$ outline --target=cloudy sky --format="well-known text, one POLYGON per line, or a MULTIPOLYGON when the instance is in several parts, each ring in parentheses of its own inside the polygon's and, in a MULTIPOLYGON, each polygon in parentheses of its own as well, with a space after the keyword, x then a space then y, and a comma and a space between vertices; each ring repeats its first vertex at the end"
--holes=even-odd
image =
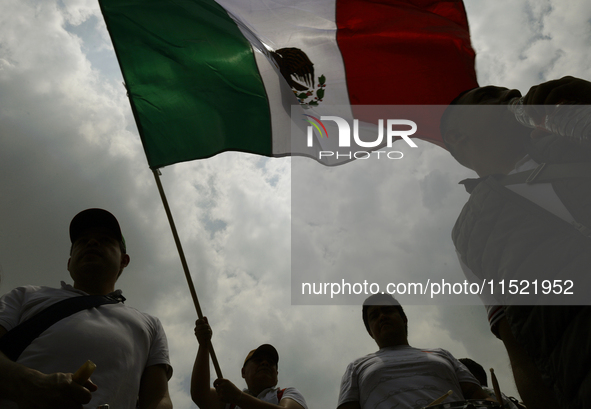
MULTIPOLYGON (((132 261, 118 282, 130 305, 159 317, 167 332, 175 374, 169 384, 175 408, 195 407, 189 396, 190 373, 197 345, 192 331, 196 317, 166 217, 140 143, 111 43, 95 0, 0 0, 0 245, 0 294, 22 284, 58 286, 60 280, 70 281, 66 266, 69 244, 67 229, 71 218, 82 209, 96 206, 108 209, 120 219, 132 261)), ((273 343, 280 352, 279 385, 298 387, 312 408, 336 407, 340 378, 349 361, 376 350, 375 342, 365 332, 357 305, 291 305, 292 171, 290 158, 272 159, 237 153, 226 153, 207 160, 173 165, 162 170, 162 180, 174 215, 203 310, 214 328, 214 343, 224 375, 241 387, 240 363, 249 350, 263 343, 273 343)), ((381 244, 372 268, 409 274, 415 271, 456 271, 462 279, 450 238, 452 224, 468 196, 456 182, 472 175, 440 148, 421 142, 417 151, 396 164, 365 171, 356 163, 329 170, 343 179, 374 178, 360 181, 365 188, 353 196, 345 183, 330 186, 328 204, 347 221, 356 220, 354 232, 381 244), (348 206, 335 198, 349 197, 348 206)), ((479 84, 496 84, 527 91, 530 86, 569 74, 591 80, 591 3, 581 0, 465 0, 477 59, 479 84)), ((411 346, 444 348, 458 357, 472 357, 486 368, 494 367, 505 393, 517 395, 502 343, 489 333, 484 307, 476 305, 408 305, 407 309, 411 346)), ((334 238, 310 256, 330 263, 355 262, 356 256, 343 251, 350 235, 338 222, 325 222, 319 210, 317 222, 334 238)))

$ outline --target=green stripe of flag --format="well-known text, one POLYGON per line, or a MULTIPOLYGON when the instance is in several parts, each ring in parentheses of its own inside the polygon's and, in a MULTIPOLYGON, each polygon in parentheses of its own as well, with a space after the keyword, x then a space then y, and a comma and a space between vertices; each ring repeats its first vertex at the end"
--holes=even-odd
POLYGON ((153 169, 179 162, 209 157, 226 150, 235 150, 270 156, 272 152, 271 141, 271 125, 268 101, 251 46, 224 9, 212 0, 99 0, 101 7, 120 65, 149 165, 153 169))

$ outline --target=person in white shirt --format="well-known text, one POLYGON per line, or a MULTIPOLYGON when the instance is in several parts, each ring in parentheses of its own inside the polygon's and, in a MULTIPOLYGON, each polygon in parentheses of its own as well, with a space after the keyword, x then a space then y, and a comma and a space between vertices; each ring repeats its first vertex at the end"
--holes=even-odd
POLYGON ((0 298, 0 341, 9 340, 13 329, 33 318, 48 307, 59 302, 91 296, 108 296, 115 302, 81 310, 59 320, 46 329, 27 346, 14 361, 0 351, 0 404, 2 408, 28 407, 56 409, 81 408, 84 403, 93 408, 106 403, 115 408, 135 408, 137 401, 140 408, 171 409, 172 405, 168 391, 168 381, 172 373, 168 353, 167 340, 159 320, 126 305, 120 290, 115 290, 115 283, 130 260, 118 221, 111 213, 101 209, 88 209, 75 216, 70 225, 71 248, 68 268, 74 285, 62 284, 61 288, 30 286, 16 288, 0 298), (92 378, 79 385, 73 378, 73 373, 89 359, 97 366, 92 378))
MULTIPOLYGON (((588 330, 591 325, 591 309, 586 295, 591 276, 591 182, 590 175, 591 147, 539 129, 532 130, 520 124, 505 105, 522 94, 517 90, 494 86, 471 89, 457 97, 442 118, 441 131, 446 147, 459 163, 475 171, 480 178, 462 181, 471 196, 455 224, 452 235, 461 266, 467 278, 481 283, 485 280, 497 287, 494 295, 482 299, 488 306, 489 319, 493 333, 502 340, 508 352, 518 390, 526 406, 533 408, 586 408, 591 405, 589 337, 588 330), (542 282, 571 286, 568 296, 556 287, 542 299, 542 282), (510 296, 507 287, 503 296, 499 285, 511 282, 522 285, 510 296)), ((553 116, 556 105, 591 104, 591 82, 573 77, 565 77, 532 87, 523 99, 526 111, 538 124, 547 116, 553 116)))
POLYGON ((462 401, 469 399, 487 399, 488 395, 483 391, 475 377, 456 359, 448 351, 441 349, 426 349, 410 347, 408 340, 408 321, 402 306, 389 294, 377 294, 368 298, 363 304, 362 313, 364 323, 369 334, 375 340, 379 350, 356 360, 349 364, 342 378, 338 405, 338 409, 385 409, 394 407, 419 408, 426 406, 451 390, 452 394, 443 402, 462 401))
POLYGON ((209 347, 212 334, 211 328, 206 317, 196 321, 195 332, 199 345, 191 380, 191 395, 194 402, 202 409, 307 409, 306 401, 300 392, 292 387, 278 388, 278 362, 279 358, 277 350, 271 344, 264 344, 249 352, 245 359, 240 373, 246 382, 247 388, 241 390, 228 379, 216 379, 212 388, 210 384, 209 355, 209 347))

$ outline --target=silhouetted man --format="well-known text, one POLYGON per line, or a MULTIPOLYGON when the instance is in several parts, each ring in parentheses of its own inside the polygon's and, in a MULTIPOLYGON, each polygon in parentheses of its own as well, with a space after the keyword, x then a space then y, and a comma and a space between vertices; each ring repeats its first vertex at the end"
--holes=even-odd
POLYGON ((68 269, 73 280, 73 285, 62 283, 61 288, 30 286, 16 288, 0 298, 0 342, 9 340, 18 330, 20 324, 29 322, 50 306, 82 300, 94 295, 108 303, 78 310, 60 319, 40 334, 12 361, 4 353, 0 353, 0 404, 2 408, 28 407, 43 408, 80 408, 88 402, 91 408, 103 404, 110 404, 112 408, 135 408, 139 397, 139 408, 172 409, 168 388, 168 380, 172 373, 168 355, 166 336, 158 319, 126 306, 120 290, 115 290, 115 283, 130 260, 118 221, 111 213, 101 209, 88 209, 75 216, 70 225, 71 248, 68 269), (98 365, 91 380, 80 385, 73 381, 72 374, 88 359, 98 365))
POLYGON ((363 321, 368 332, 378 345, 379 350, 356 360, 349 364, 342 378, 338 409, 383 409, 395 407, 418 408, 426 406, 449 391, 454 392, 444 402, 461 401, 467 399, 486 399, 487 395, 482 390, 479 383, 469 371, 447 351, 442 349, 422 349, 411 347, 408 342, 408 321, 402 307, 392 296, 385 294, 377 294, 370 297, 364 302, 362 310, 363 321))
POLYGON ((214 388, 210 387, 209 354, 209 348, 212 332, 206 317, 196 321, 195 333, 199 343, 199 347, 193 371, 191 382, 191 395, 194 402, 202 409, 307 409, 305 399, 297 389, 290 387, 282 389, 276 387, 278 380, 278 363, 279 357, 276 349, 268 344, 264 344, 249 352, 245 359, 241 372, 248 388, 241 391, 228 379, 215 379, 214 388))

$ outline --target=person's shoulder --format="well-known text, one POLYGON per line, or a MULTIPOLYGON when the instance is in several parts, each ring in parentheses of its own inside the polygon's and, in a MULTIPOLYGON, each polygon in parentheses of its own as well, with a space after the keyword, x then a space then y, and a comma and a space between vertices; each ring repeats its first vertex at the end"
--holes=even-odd
POLYGON ((380 357, 387 356, 385 357, 399 356, 411 354, 421 353, 423 351, 427 352, 433 350, 429 349, 419 348, 408 345, 398 345, 394 346, 382 348, 373 355, 380 357))
POLYGON ((44 286, 24 285, 15 288, 4 294, 3 293, 3 297, 6 296, 19 297, 24 297, 28 295, 37 293, 42 292, 59 291, 59 289, 51 287, 44 286))
POLYGON ((281 395, 281 399, 279 401, 284 398, 289 398, 294 400, 304 408, 307 409, 307 403, 304 397, 301 392, 297 389, 293 387, 288 387, 284 388, 276 388, 277 393, 281 395))
POLYGON ((454 360, 457 360, 453 355, 452 353, 445 349, 441 348, 422 348, 421 351, 434 354, 454 360))
POLYGON ((281 388, 279 387, 275 390, 279 392, 283 391, 284 396, 287 393, 294 393, 301 394, 301 393, 297 388, 293 387, 289 387, 281 388))
POLYGON ((15 288, 11 291, 26 292, 49 291, 54 290, 58 290, 58 288, 50 287, 46 286, 28 285, 24 285, 15 288))
POLYGON ((158 317, 142 311, 125 303, 121 303, 123 304, 118 304, 127 310, 127 313, 135 316, 142 321, 143 321, 154 327, 161 328, 162 326, 161 322, 158 317))
POLYGON ((349 365, 349 367, 354 367, 365 364, 366 363, 375 359, 379 353, 381 351, 376 351, 378 352, 373 352, 358 358, 354 359, 349 365))
POLYGON ((452 355, 449 351, 443 348, 420 348, 421 351, 432 353, 443 354, 448 355, 452 355))

